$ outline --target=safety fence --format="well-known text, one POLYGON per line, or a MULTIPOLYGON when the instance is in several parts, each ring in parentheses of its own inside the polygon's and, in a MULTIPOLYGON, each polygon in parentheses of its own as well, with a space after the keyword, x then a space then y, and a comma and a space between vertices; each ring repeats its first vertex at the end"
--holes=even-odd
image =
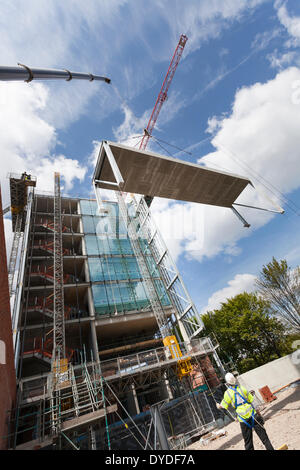
MULTIPOLYGON (((108 377, 116 375, 120 376, 145 370, 147 368, 157 366, 164 362, 180 359, 178 355, 178 351, 174 345, 174 352, 171 346, 166 347, 157 348, 134 354, 120 357, 114 359, 106 360, 101 362, 101 368, 103 376, 107 378, 108 377)), ((208 337, 191 340, 191 343, 180 343, 180 349, 182 353, 182 357, 186 357, 196 355, 205 355, 214 351, 217 345, 208 337)))

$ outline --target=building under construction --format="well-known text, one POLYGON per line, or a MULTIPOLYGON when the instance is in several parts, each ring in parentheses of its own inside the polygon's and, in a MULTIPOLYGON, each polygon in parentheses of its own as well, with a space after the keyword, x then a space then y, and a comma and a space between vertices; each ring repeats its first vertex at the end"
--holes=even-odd
MULTIPOLYGON (((127 194, 139 179, 121 165, 126 161, 128 168, 134 168, 137 176, 139 157, 147 179, 134 188, 135 192, 154 196, 172 189, 170 185, 164 184, 162 164, 175 181, 180 171, 197 173, 199 187, 212 204, 219 205, 221 196, 229 208, 249 180, 186 164, 179 168, 177 160, 144 152, 138 152, 120 145, 103 142, 94 174, 95 200, 60 196, 60 174, 55 174, 53 195, 35 192, 35 178, 28 175, 10 175, 12 221, 14 236, 8 271, 10 293, 13 300, 12 318, 17 382, 16 405, 9 415, 8 447, 14 449, 134 449, 179 448, 188 439, 214 425, 219 416, 212 391, 221 392, 220 379, 224 371, 217 353, 217 345, 213 338, 203 337, 201 319, 152 217, 145 198, 127 194), (103 200, 100 188, 114 189, 112 201, 103 200), (141 160, 147 156, 147 166, 141 160), (155 168, 161 176, 159 183, 155 168)), ((183 198, 177 185, 177 194, 163 194, 164 197, 183 198)), ((201 194, 190 185, 195 197, 201 199, 201 194)), ((184 199, 190 200, 186 188, 184 199)))

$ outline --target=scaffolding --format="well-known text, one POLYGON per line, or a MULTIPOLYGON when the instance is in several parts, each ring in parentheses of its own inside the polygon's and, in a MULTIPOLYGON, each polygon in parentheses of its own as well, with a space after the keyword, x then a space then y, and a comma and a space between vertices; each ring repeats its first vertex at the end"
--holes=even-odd
MULTIPOLYGON (((171 380, 172 370, 175 381, 177 377, 176 368, 178 363, 171 355, 168 347, 162 347, 132 355, 101 362, 87 362, 84 354, 80 365, 74 368, 70 363, 63 376, 58 367, 47 375, 37 378, 22 379, 19 383, 19 408, 11 413, 11 435, 14 439, 12 446, 17 449, 35 449, 52 446, 58 449, 71 448, 76 449, 83 448, 77 443, 78 436, 90 439, 90 447, 120 449, 124 448, 120 440, 124 439, 123 444, 127 443, 130 449, 137 448, 155 448, 154 436, 155 426, 149 429, 151 416, 147 410, 136 416, 130 416, 118 398, 123 389, 128 389, 128 383, 140 386, 150 378, 152 384, 159 383, 167 377, 171 380), (115 415, 120 421, 108 422, 107 417, 115 415), (120 414, 122 408, 124 419, 120 414)), ((199 389, 199 376, 198 381, 194 379, 193 388, 174 399, 168 399, 164 404, 161 411, 171 447, 178 448, 180 437, 183 433, 190 435, 205 431, 210 426, 215 426, 218 413, 214 403, 207 377, 203 377, 202 382, 203 389, 199 389)), ((218 345, 208 337, 192 340, 192 351, 189 344, 179 344, 184 356, 191 355, 195 366, 201 371, 201 359, 214 352, 218 345)))
POLYGON ((12 218, 12 229, 14 233, 10 257, 8 265, 8 279, 10 295, 11 296, 16 292, 13 288, 14 282, 14 278, 16 271, 16 265, 19 252, 20 243, 23 238, 26 218, 26 211, 28 200, 28 187, 36 187, 36 178, 24 173, 21 175, 10 173, 8 176, 10 184, 10 192, 11 204, 10 206, 12 218))
POLYGON ((72 447, 75 447, 69 435, 76 429, 92 425, 96 422, 105 418, 106 414, 116 412, 116 405, 105 407, 103 403, 104 398, 101 374, 97 362, 89 366, 84 360, 80 367, 75 370, 70 363, 63 377, 59 368, 54 369, 46 378, 35 379, 27 388, 20 382, 19 397, 21 407, 12 411, 10 427, 14 430, 11 435, 14 439, 16 449, 32 449, 55 445, 62 448, 61 440, 66 439, 72 447))
MULTIPOLYGON (((71 344, 72 337, 63 330, 64 352, 61 347, 55 348, 56 332, 61 332, 60 326, 55 323, 55 285, 61 289, 57 291, 57 298, 62 298, 61 307, 63 327, 69 327, 63 323, 73 305, 68 293, 78 282, 76 271, 69 275, 68 259, 63 266, 63 256, 69 254, 62 242, 62 232, 65 232, 64 244, 74 226, 65 215, 62 223, 64 204, 60 199, 59 183, 56 178, 55 195, 46 204, 35 201, 35 207, 32 213, 30 248, 26 253, 28 264, 26 272, 27 279, 24 283, 24 293, 27 297, 23 312, 26 327, 19 328, 23 338, 20 367, 24 358, 28 367, 35 368, 38 363, 42 365, 41 370, 51 370, 31 379, 27 372, 20 373, 18 406, 11 416, 11 434, 13 441, 10 447, 31 449, 51 446, 57 449, 106 448, 118 449, 120 435, 125 431, 124 442, 129 442, 131 446, 153 448, 153 426, 148 438, 142 424, 141 433, 137 430, 141 417, 140 410, 148 403, 154 403, 169 393, 169 398, 185 396, 188 404, 180 408, 188 412, 187 422, 195 424, 193 409, 200 416, 201 412, 190 395, 195 389, 202 386, 200 359, 208 354, 215 355, 216 346, 206 339, 188 337, 184 344, 176 328, 179 309, 171 296, 171 290, 159 269, 160 265, 152 254, 158 240, 153 236, 153 248, 149 242, 148 232, 152 229, 151 221, 145 220, 138 204, 127 205, 123 194, 118 193, 119 216, 125 221, 132 247, 149 300, 147 306, 153 310, 163 337, 176 333, 180 344, 180 359, 176 343, 171 343, 162 347, 138 352, 142 348, 136 348, 132 354, 100 362, 94 349, 89 363, 84 353, 79 364, 78 359, 80 354, 75 342, 71 344), (187 381, 180 379, 179 359, 188 360, 192 367, 187 381), (123 406, 129 392, 136 396, 138 416, 129 417, 129 410, 133 405, 123 406), (29 321, 28 326, 34 325, 27 334, 27 314, 36 314, 42 325, 29 321), (119 422, 122 429, 116 431, 119 422), (55 278, 55 272, 61 274, 55 278), (56 279, 60 281, 57 286, 56 279)), ((201 419, 196 417, 197 428, 203 425, 201 419)), ((84 341, 80 339, 81 349, 84 341)), ((171 280, 175 277, 169 274, 171 280)))

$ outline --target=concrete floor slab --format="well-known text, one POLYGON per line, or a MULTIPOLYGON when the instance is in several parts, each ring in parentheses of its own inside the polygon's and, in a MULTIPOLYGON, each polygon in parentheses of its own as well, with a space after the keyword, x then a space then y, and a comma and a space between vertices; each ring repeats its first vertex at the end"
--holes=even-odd
POLYGON ((101 146, 94 174, 94 180, 98 181, 97 186, 106 189, 117 189, 115 177, 108 157, 109 148, 112 153, 124 181, 121 191, 132 193, 165 198, 225 207, 231 207, 241 193, 250 182, 247 178, 211 169, 192 163, 146 151, 142 151, 112 142, 104 142, 101 146))

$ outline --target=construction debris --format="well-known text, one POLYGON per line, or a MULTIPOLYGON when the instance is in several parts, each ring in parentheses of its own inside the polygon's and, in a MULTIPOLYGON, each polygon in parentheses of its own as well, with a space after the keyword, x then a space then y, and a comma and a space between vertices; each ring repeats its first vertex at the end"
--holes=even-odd
POLYGON ((288 448, 287 444, 285 444, 276 449, 277 450, 288 450, 288 448))
POLYGON ((207 434, 200 439, 200 445, 205 446, 209 444, 211 442, 222 437, 227 436, 228 432, 224 429, 220 429, 218 430, 212 431, 212 432, 207 434))
POLYGON ((265 386, 261 388, 260 387, 259 391, 264 401, 268 403, 273 401, 276 400, 277 397, 271 392, 268 386, 265 386))

